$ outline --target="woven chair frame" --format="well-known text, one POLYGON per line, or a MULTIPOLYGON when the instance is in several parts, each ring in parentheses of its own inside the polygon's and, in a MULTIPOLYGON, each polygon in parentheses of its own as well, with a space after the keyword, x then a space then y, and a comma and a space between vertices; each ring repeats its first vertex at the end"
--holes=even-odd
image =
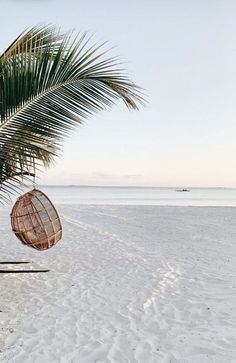
POLYGON ((62 227, 59 216, 53 204, 50 200, 44 193, 37 189, 33 189, 32 191, 26 193, 17 199, 11 213, 11 223, 13 232, 22 243, 39 250, 43 250, 51 248, 54 245, 62 238, 62 227))

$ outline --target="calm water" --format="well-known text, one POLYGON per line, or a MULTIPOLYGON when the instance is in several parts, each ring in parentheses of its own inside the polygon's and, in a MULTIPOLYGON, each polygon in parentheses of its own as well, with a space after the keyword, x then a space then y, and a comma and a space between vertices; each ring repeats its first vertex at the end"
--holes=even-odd
POLYGON ((189 192, 178 192, 173 188, 151 188, 119 187, 81 187, 75 186, 69 187, 53 186, 43 186, 39 188, 46 193, 51 198, 54 203, 59 203, 64 204, 68 203, 79 204, 110 204, 145 205, 159 205, 182 206, 236 206, 236 189, 214 188, 191 188, 189 192))

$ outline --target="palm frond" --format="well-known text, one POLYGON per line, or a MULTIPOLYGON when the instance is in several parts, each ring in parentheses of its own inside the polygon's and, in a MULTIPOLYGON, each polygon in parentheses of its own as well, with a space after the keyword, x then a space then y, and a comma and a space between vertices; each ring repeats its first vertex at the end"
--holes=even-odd
POLYGON ((38 25, 26 30, 19 35, 14 41, 0 56, 1 59, 10 59, 12 56, 21 54, 24 55, 26 54, 40 51, 42 48, 47 47, 48 43, 54 43, 54 47, 57 48, 60 44, 60 42, 63 36, 56 32, 55 26, 42 26, 38 25))
POLYGON ((73 127, 84 122, 90 116, 111 106, 118 100, 122 100, 129 109, 138 109, 138 105, 144 102, 137 87, 122 70, 117 67, 117 58, 105 58, 106 54, 103 50, 104 44, 92 46, 86 34, 73 39, 70 33, 63 36, 57 34, 53 28, 36 27, 22 34, 3 54, 0 58, 0 148, 1 152, 0 165, 0 190, 1 194, 1 185, 9 187, 14 184, 16 176, 23 175, 29 173, 33 166, 40 164, 49 165, 58 151, 61 142, 73 127))

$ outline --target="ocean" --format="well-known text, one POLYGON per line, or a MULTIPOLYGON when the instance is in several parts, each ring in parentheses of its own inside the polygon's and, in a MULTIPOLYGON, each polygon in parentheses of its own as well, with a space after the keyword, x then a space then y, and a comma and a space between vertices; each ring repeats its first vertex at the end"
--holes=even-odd
POLYGON ((54 203, 67 204, 98 204, 121 205, 142 205, 187 206, 236 206, 236 188, 191 188, 186 192, 182 192, 176 191, 176 188, 142 187, 103 187, 81 186, 40 186, 38 188, 45 192, 51 199, 54 203))

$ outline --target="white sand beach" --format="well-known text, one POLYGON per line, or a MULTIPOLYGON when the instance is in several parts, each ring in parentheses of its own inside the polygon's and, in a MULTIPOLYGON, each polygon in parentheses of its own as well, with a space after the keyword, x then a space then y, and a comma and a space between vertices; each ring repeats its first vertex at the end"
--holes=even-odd
MULTIPOLYGON (((236 363, 236 244, 236 208, 206 207, 120 206, 100 206, 67 204, 59 206, 64 228, 64 239, 48 252, 39 252, 24 246, 10 232, 8 207, 0 207, 1 261, 33 261, 27 268, 49 268, 51 272, 39 274, 0 274, 1 293, 0 306, 0 363, 123 363, 127 362, 152 363, 236 363)), ((0 265, 1 269, 24 269, 25 265, 11 266, 0 265)))

